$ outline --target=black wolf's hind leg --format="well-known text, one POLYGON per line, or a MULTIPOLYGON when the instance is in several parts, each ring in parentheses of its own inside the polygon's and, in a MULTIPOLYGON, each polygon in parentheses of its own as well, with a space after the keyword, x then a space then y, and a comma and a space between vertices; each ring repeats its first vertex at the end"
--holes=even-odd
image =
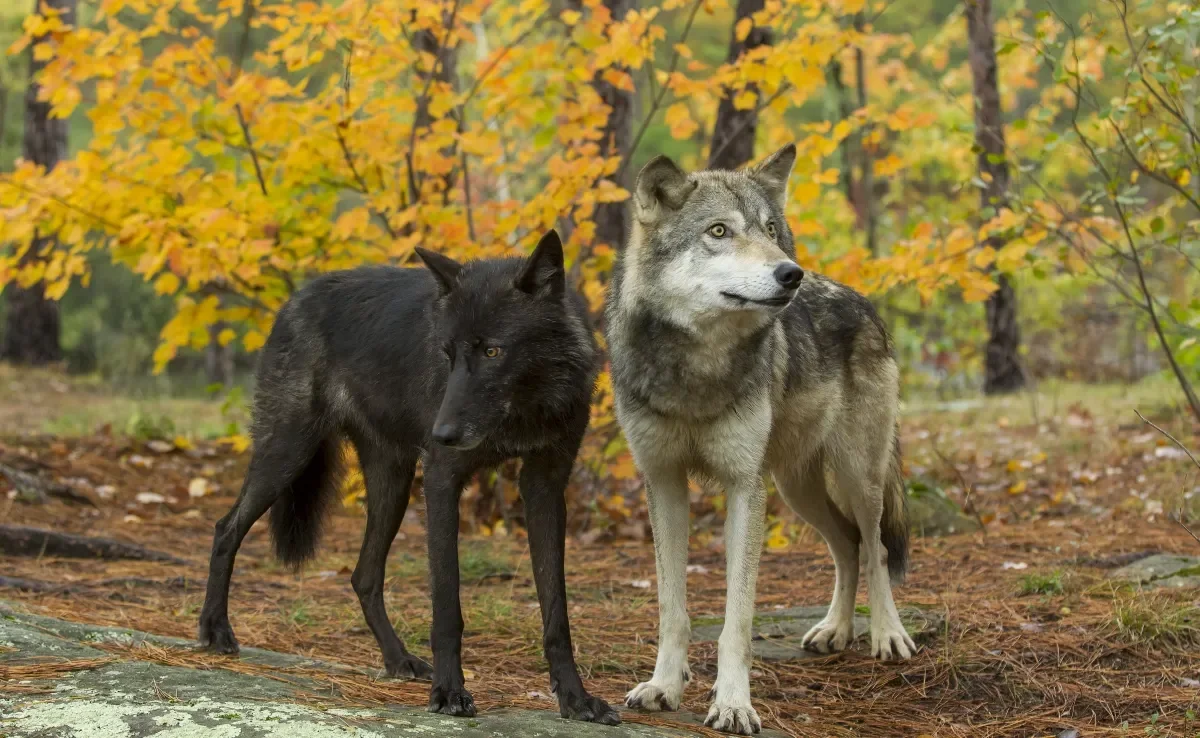
MULTIPOLYGON (((238 652, 239 647, 228 619, 228 593, 236 554, 244 538, 253 524, 267 512, 282 493, 312 460, 319 447, 321 439, 314 431, 273 432, 255 447, 239 497, 230 511, 216 523, 205 600, 199 620, 198 639, 201 647, 214 652, 232 654, 238 652)), ((278 428, 289 428, 289 423, 279 423, 278 428)))
POLYGON ((366 529, 357 565, 352 576, 352 584, 357 594, 367 623, 375 637, 382 653, 388 676, 429 679, 434 671, 429 664, 409 653, 391 625, 386 611, 383 594, 386 562, 390 548, 406 512, 417 459, 416 450, 399 457, 366 442, 355 442, 367 486, 367 516, 366 529))
POLYGON ((531 558, 543 621, 543 641, 545 656, 550 666, 551 687, 558 699, 561 717, 577 720, 612 725, 620 723, 619 715, 602 699, 591 695, 584 689, 573 654, 568 616, 565 580, 565 535, 566 521, 565 488, 575 455, 566 456, 557 450, 529 456, 524 460, 520 478, 520 489, 524 499, 531 558))

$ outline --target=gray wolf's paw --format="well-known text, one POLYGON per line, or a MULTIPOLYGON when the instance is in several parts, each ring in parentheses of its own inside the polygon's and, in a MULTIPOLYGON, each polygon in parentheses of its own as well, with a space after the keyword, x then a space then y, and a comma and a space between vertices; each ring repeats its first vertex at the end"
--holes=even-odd
POLYGON ((651 711, 673 711, 678 710, 682 697, 682 684, 658 684, 652 680, 639 684, 627 694, 625 702, 627 707, 651 711))
POLYGON ((593 722, 612 726, 621 723, 618 713, 602 699, 593 696, 585 692, 574 694, 559 695, 561 717, 587 722, 593 722))
POLYGON ((433 669, 431 665, 419 658, 408 653, 404 657, 389 663, 384 664, 388 677, 407 679, 430 680, 433 675, 433 669))
POLYGON ((239 650, 239 645, 227 618, 219 618, 202 615, 199 626, 198 637, 198 645, 201 649, 216 653, 227 654, 237 654, 239 650))
POLYGON ((853 640, 853 620, 844 620, 837 622, 826 619, 818 623, 806 633, 802 640, 802 646, 807 650, 825 654, 841 651, 853 640))
POLYGON ((474 717, 476 713, 475 705, 472 697, 463 686, 446 686, 438 684, 434 686, 431 691, 428 712, 460 717, 474 717))
POLYGON ((748 704, 743 705, 723 704, 719 700, 711 706, 704 725, 719 731, 741 735, 751 735, 759 733, 762 727, 761 721, 753 707, 748 704))
POLYGON ((871 633, 872 655, 882 660, 889 660, 894 659, 905 660, 911 657, 917 650, 914 642, 896 616, 880 618, 883 622, 871 622, 871 633))

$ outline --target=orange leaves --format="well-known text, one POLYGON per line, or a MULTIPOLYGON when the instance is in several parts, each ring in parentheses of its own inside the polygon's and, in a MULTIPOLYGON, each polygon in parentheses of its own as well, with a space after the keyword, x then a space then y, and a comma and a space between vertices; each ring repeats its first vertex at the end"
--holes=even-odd
POLYGON ((672 136, 677 139, 683 139, 690 138, 699 128, 698 124, 692 119, 689 107, 686 103, 680 102, 672 105, 667 109, 665 119, 672 136))

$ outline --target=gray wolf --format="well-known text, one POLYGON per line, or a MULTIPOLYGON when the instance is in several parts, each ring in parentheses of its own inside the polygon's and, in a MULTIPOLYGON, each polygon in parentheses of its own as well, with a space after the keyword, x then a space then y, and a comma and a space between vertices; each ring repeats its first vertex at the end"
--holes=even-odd
POLYGON ((860 563, 864 561, 871 609, 871 649, 878 658, 908 658, 916 649, 901 623, 891 594, 891 578, 900 579, 906 567, 908 527, 897 440, 898 372, 886 328, 869 301, 845 285, 803 272, 795 262, 793 238, 783 212, 797 150, 789 144, 749 171, 701 171, 686 175, 667 157, 654 158, 640 173, 632 197, 634 216, 628 245, 620 256, 607 297, 606 318, 616 413, 645 481, 656 554, 660 623, 657 660, 652 678, 628 692, 629 707, 676 710, 690 673, 687 657, 690 625, 686 608, 686 567, 689 527, 688 478, 714 482, 727 488, 727 609, 718 652, 718 671, 706 724, 719 730, 743 734, 758 733, 762 724, 751 704, 749 680, 751 630, 757 571, 764 533, 765 473, 770 473, 787 504, 825 538, 835 562, 836 582, 829 614, 803 638, 807 647, 824 653, 844 648, 853 638, 853 618, 860 563))
POLYGON ((253 452, 242 490, 231 511, 216 524, 205 603, 199 621, 199 641, 209 649, 230 654, 239 648, 228 619, 228 590, 236 551, 251 525, 269 510, 274 550, 283 561, 297 566, 314 554, 323 518, 338 483, 338 450, 344 437, 354 444, 366 478, 366 529, 352 584, 391 676, 433 678, 429 711, 462 716, 475 715, 473 699, 465 688, 461 662, 463 623, 459 595, 459 500, 462 489, 476 471, 516 457, 523 460, 520 479, 551 684, 563 717, 609 724, 620 722, 615 710, 585 691, 573 657, 564 578, 565 486, 588 422, 599 357, 583 299, 566 285, 561 242, 553 230, 543 237, 529 258, 459 262, 418 248, 427 269, 371 267, 322 275, 303 288, 280 310, 259 362, 252 426, 253 452), (422 460, 433 615, 431 639, 434 667, 409 653, 388 621, 383 594, 385 559, 406 510, 418 458, 422 460))

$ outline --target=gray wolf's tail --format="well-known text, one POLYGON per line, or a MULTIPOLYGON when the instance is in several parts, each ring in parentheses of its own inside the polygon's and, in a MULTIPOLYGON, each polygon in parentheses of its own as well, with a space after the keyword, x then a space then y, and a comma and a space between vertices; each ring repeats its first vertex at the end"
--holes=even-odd
POLYGON ((269 527, 275 553, 282 562, 293 567, 298 567, 314 556, 324 522, 334 500, 342 474, 342 455, 336 440, 323 440, 308 463, 292 483, 285 488, 270 510, 269 527))
POLYGON ((903 581, 907 569, 909 553, 909 527, 907 505, 907 496, 901 462, 899 439, 899 428, 897 427, 883 489, 884 500, 881 528, 881 539, 888 553, 888 570, 893 583, 897 584, 903 581))

